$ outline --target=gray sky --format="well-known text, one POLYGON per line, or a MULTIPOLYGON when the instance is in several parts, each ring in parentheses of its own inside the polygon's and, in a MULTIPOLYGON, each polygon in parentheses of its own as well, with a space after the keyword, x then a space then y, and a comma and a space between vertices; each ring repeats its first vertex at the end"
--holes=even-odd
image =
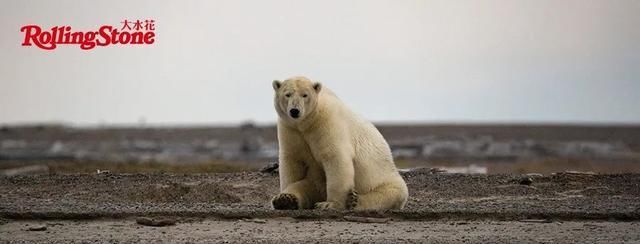
POLYGON ((0 123, 56 121, 85 125, 101 123, 136 123, 142 118, 151 124, 230 123, 243 121, 274 122, 276 117, 272 104, 271 80, 301 75, 320 81, 333 90, 355 111, 376 122, 606 122, 640 123, 640 1, 594 0, 410 1, 337 1, 78 1, 5 1, 0 12, 0 123), (149 19, 156 20, 156 43, 151 46, 114 46, 83 51, 76 45, 60 46, 52 52, 20 45, 24 37, 19 28, 27 24, 37 24, 47 29, 57 25, 71 25, 75 30, 94 31, 101 25, 120 26, 121 20, 149 19))

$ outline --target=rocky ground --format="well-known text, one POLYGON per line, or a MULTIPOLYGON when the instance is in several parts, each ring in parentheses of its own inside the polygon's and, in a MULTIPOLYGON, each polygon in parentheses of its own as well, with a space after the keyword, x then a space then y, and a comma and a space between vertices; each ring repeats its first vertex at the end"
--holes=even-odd
POLYGON ((162 227, 151 227, 138 225, 132 220, 117 219, 85 221, 13 221, 0 227, 0 242, 27 243, 99 243, 132 242, 152 243, 165 242, 198 243, 310 243, 469 243, 637 243, 640 239, 639 222, 607 222, 575 221, 544 223, 537 223, 506 221, 395 221, 383 224, 369 224, 329 220, 299 220, 288 218, 278 218, 261 221, 233 220, 216 220, 206 219, 185 221, 174 226, 162 227), (44 224, 48 227, 46 231, 25 231, 25 229, 44 224))
POLYGON ((410 190, 410 199, 405 209, 397 211, 375 212, 349 212, 306 210, 292 211, 278 211, 270 209, 269 200, 277 191, 277 175, 256 172, 214 174, 93 174, 17 176, 0 178, 0 242, 125 242, 148 241, 201 242, 336 242, 471 242, 640 242, 640 176, 636 174, 605 175, 574 173, 562 173, 551 175, 470 175, 433 173, 427 170, 403 173, 410 190), (169 226, 153 227, 136 223, 137 216, 169 220, 169 226))

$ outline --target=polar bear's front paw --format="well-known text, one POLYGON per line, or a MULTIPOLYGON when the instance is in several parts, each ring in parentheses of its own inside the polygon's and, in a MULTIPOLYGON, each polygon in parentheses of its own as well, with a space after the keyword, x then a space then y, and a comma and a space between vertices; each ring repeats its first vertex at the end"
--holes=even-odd
POLYGON ((347 196, 346 205, 346 209, 349 210, 354 210, 358 203, 358 194, 356 190, 352 189, 348 194, 347 196))
POLYGON ((318 209, 337 209, 337 204, 333 203, 335 202, 326 201, 325 202, 321 202, 315 203, 315 208, 318 209))
POLYGON ((274 209, 283 210, 293 210, 298 209, 298 200, 295 195, 287 193, 280 193, 273 198, 272 203, 274 209))

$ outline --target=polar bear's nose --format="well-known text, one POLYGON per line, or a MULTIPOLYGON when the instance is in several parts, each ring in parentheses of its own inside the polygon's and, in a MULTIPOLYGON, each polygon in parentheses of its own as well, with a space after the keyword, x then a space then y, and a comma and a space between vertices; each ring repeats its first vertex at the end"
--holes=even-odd
POLYGON ((295 109, 292 109, 289 111, 292 118, 298 118, 300 114, 300 111, 299 110, 294 108, 295 109))

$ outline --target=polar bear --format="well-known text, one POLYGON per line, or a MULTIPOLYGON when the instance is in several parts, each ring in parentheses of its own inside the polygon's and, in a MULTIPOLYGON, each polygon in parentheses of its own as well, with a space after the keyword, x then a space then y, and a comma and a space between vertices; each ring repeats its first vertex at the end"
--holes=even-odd
POLYGON ((405 182, 396 169, 388 144, 373 124, 350 111, 336 95, 320 83, 312 81, 304 77, 293 77, 282 82, 275 79, 272 84, 275 91, 274 105, 279 117, 277 127, 279 144, 280 178, 280 193, 272 199, 272 204, 275 209, 336 209, 371 210, 400 209, 404 207, 408 197, 408 190, 405 182))

